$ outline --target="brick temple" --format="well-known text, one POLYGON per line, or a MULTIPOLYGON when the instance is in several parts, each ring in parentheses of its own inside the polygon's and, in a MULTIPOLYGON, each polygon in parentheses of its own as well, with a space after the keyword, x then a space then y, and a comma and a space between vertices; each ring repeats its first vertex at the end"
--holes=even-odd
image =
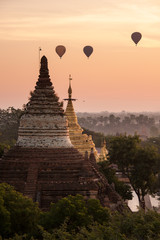
POLYGON ((88 156, 86 151, 85 157, 76 149, 73 146, 70 140, 68 126, 65 114, 59 99, 55 93, 54 89, 50 80, 47 58, 44 55, 41 59, 41 65, 39 78, 36 84, 35 89, 32 93, 25 112, 20 119, 20 124, 18 134, 18 139, 16 145, 0 159, 0 183, 5 182, 14 186, 16 190, 31 198, 35 201, 39 202, 39 206, 44 210, 49 208, 51 202, 55 202, 68 195, 82 194, 86 198, 94 198, 99 199, 104 206, 108 206, 112 209, 120 209, 123 204, 121 199, 108 183, 104 176, 99 173, 93 152, 88 156))

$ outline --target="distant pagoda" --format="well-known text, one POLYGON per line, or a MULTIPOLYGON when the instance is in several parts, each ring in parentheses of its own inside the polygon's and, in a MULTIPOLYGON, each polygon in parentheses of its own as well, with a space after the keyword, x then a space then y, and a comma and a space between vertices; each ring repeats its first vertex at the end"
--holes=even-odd
POLYGON ((55 202, 68 195, 73 195, 80 194, 88 198, 94 198, 99 199, 104 206, 108 206, 112 209, 119 209, 123 206, 122 201, 118 194, 114 191, 105 178, 98 171, 93 152, 88 158, 87 154, 83 157, 73 146, 70 140, 66 117, 65 117, 63 108, 56 95, 49 76, 47 59, 44 55, 41 60, 41 65, 39 78, 36 84, 35 89, 32 93, 25 114, 21 117, 17 143, 13 148, 0 159, 0 183, 5 182, 16 187, 14 188, 35 201, 39 202, 39 206, 43 209, 48 209, 51 202, 55 202))
POLYGON ((71 142, 76 149, 84 156, 87 151, 89 155, 90 154, 92 149, 96 160, 97 162, 98 160, 98 154, 96 149, 91 135, 89 136, 86 134, 81 134, 83 133, 83 129, 81 127, 78 123, 77 117, 75 111, 74 112, 73 101, 77 100, 73 98, 72 97, 72 92, 71 81, 72 79, 70 74, 69 79, 68 98, 63 100, 68 100, 67 105, 65 113, 67 117, 69 129, 69 135, 71 142))

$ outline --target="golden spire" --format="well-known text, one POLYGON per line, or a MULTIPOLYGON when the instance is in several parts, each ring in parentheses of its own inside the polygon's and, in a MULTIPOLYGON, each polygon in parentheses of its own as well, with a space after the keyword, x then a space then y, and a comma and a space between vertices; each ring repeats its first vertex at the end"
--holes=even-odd
POLYGON ((71 82, 72 78, 70 73, 69 78, 69 82, 68 95, 69 100, 73 99, 72 98, 72 93, 71 82))
POLYGON ((88 134, 82 134, 83 130, 79 124, 78 123, 77 117, 73 106, 73 101, 75 101, 77 100, 72 98, 72 93, 71 82, 72 78, 70 74, 69 77, 69 82, 68 95, 68 99, 63 99, 68 101, 65 113, 68 121, 69 131, 69 135, 71 142, 76 149, 79 149, 77 150, 87 158, 85 159, 89 158, 85 155, 87 151, 89 155, 91 152, 92 147, 96 159, 98 159, 97 149, 96 151, 95 146, 95 145, 92 140, 92 137, 87 135, 88 134))
POLYGON ((64 99, 66 102, 66 100, 70 102, 75 101, 78 99, 73 99, 72 97, 72 93, 71 82, 72 78, 70 73, 69 78, 69 83, 68 94, 68 98, 64 99))

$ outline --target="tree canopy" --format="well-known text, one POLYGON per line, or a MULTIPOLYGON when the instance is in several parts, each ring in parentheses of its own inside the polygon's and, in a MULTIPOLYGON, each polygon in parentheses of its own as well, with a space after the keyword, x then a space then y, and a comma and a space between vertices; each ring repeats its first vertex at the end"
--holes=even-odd
POLYGON ((101 206, 99 200, 94 199, 90 199, 86 201, 83 196, 79 195, 73 196, 69 195, 69 196, 60 200, 56 203, 52 203, 51 206, 50 211, 46 213, 42 213, 41 216, 41 222, 45 229, 45 230, 50 231, 64 223, 65 220, 67 220, 69 230, 73 229, 75 230, 80 227, 87 226, 92 222, 95 221, 99 223, 107 222, 110 218, 110 213, 108 209, 101 206))
POLYGON ((34 240, 38 239, 45 240, 102 240, 112 240, 116 239, 121 240, 160 240, 160 214, 153 211, 149 211, 146 213, 142 210, 135 213, 128 211, 124 211, 123 213, 117 212, 112 212, 108 209, 101 206, 99 201, 95 199, 86 200, 80 195, 66 197, 51 205, 50 211, 44 212, 40 211, 36 203, 33 203, 31 199, 25 197, 21 194, 15 191, 14 188, 6 184, 0 184, 0 239, 17 240, 27 240, 31 239, 34 240))
POLYGON ((32 202, 32 200, 27 197, 25 197, 20 193, 16 191, 15 191, 13 187, 7 184, 3 183, 4 184, 0 184, 0 235, 4 237, 12 235, 14 233, 21 234, 28 233, 32 234, 34 231, 39 217, 40 211, 37 204, 32 202))

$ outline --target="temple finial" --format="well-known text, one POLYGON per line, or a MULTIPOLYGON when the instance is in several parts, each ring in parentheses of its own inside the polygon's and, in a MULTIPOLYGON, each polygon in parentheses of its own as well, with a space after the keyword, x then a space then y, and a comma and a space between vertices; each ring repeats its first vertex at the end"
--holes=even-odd
POLYGON ((72 78, 70 74, 69 77, 69 82, 68 95, 69 99, 72 99, 72 93, 71 82, 72 78))
POLYGON ((72 78, 70 73, 69 78, 69 83, 68 94, 68 98, 64 99, 66 101, 70 101, 68 102, 75 101, 78 99, 73 99, 72 97, 72 93, 71 82, 72 78))
POLYGON ((46 57, 44 55, 41 59, 40 75, 40 77, 48 77, 49 76, 48 73, 49 73, 48 68, 48 61, 46 57))

